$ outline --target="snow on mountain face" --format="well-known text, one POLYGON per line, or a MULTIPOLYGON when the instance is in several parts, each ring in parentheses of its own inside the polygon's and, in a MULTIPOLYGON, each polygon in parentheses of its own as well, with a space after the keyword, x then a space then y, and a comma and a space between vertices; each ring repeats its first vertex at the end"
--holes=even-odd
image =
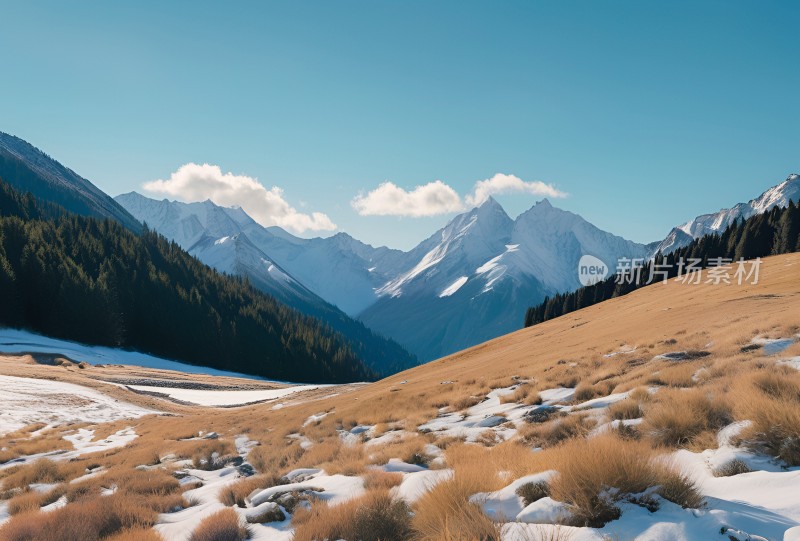
POLYGON ((706 235, 722 232, 737 220, 747 219, 752 216, 766 212, 777 206, 782 207, 788 206, 790 201, 800 202, 800 176, 796 174, 791 174, 781 183, 767 190, 757 198, 745 203, 740 203, 729 209, 723 209, 716 213, 701 215, 690 221, 673 229, 667 237, 661 242, 653 253, 661 252, 667 254, 679 248, 686 246, 696 239, 706 235))
POLYGON ((233 275, 247 276, 256 287, 289 304, 294 304, 295 298, 302 298, 312 303, 315 296, 270 259, 250 241, 244 233, 239 233, 232 236, 226 236, 216 239, 206 236, 196 242, 189 252, 203 262, 221 272, 233 275))
POLYGON ((426 288, 439 294, 453 285, 454 273, 458 275, 477 273, 477 269, 489 259, 504 250, 510 235, 513 222, 498 203, 491 198, 482 205, 456 217, 441 230, 421 244, 415 251, 425 250, 424 255, 413 266, 396 277, 377 290, 379 296, 399 297, 410 288, 426 288))
POLYGON ((188 251, 199 241, 207 236, 216 238, 235 235, 241 231, 241 227, 228 212, 234 212, 238 209, 225 209, 216 205, 210 201, 191 203, 184 203, 165 200, 157 201, 134 192, 116 196, 115 200, 142 222, 175 242, 188 251))
POLYGON ((581 286, 577 272, 580 259, 583 255, 591 255, 603 261, 612 273, 620 257, 633 258, 645 257, 649 251, 646 246, 630 241, 601 230, 574 213, 555 208, 545 199, 517 218, 511 241, 520 246, 506 258, 514 272, 523 275, 535 276, 548 288, 558 292, 571 291, 581 286))
POLYGON ((134 192, 118 196, 116 200, 131 213, 150 227, 176 242, 208 264, 222 270, 220 261, 210 262, 203 258, 212 256, 194 250, 195 245, 207 238, 216 239, 244 234, 251 243, 279 267, 288 276, 292 277, 322 299, 335 305, 351 316, 361 311, 376 300, 375 290, 382 286, 390 277, 384 270, 393 268, 391 262, 402 256, 402 252, 385 248, 374 248, 341 233, 329 238, 301 239, 277 228, 265 228, 256 222, 240 208, 223 208, 209 201, 194 203, 184 203, 165 200, 157 201, 134 192))
POLYGON ((239 208, 220 207, 209 201, 198 203, 185 203, 153 200, 135 193, 117 196, 117 201, 150 227, 183 246, 191 254, 218 271, 247 277, 254 286, 306 314, 323 320, 351 340, 355 351, 377 373, 386 375, 414 366, 417 360, 395 342, 374 334, 361 323, 354 320, 329 301, 346 300, 352 292, 363 293, 363 303, 375 302, 374 284, 386 281, 374 272, 375 263, 364 259, 355 253, 383 260, 403 253, 385 248, 375 249, 343 234, 326 239, 300 239, 278 228, 264 228, 239 208), (316 285, 322 291, 334 290, 339 296, 323 297, 306 284, 316 285), (352 277, 365 276, 360 282, 352 277), (373 268, 372 277, 367 268, 373 268))
POLYGON ((552 291, 568 291, 580 286, 577 273, 577 266, 581 256, 588 254, 600 258, 613 270, 619 257, 645 257, 649 251, 646 247, 599 230, 577 215, 555 208, 545 199, 512 221, 496 201, 490 199, 480 207, 458 216, 439 232, 421 245, 426 247, 424 254, 413 267, 377 290, 380 296, 401 297, 405 292, 426 289, 434 296, 450 296, 469 280, 482 283, 481 293, 488 293, 498 281, 508 277, 522 279, 533 276, 552 291))
POLYGON ((555 208, 545 199, 512 221, 496 201, 490 199, 480 207, 458 216, 408 255, 416 254, 416 259, 411 259, 410 267, 377 291, 381 298, 359 316, 367 325, 404 343, 426 361, 520 328, 527 307, 543 299, 545 295, 579 288, 578 263, 582 255, 592 255, 603 260, 613 270, 619 257, 644 257, 650 252, 647 247, 601 231, 577 215, 555 208))

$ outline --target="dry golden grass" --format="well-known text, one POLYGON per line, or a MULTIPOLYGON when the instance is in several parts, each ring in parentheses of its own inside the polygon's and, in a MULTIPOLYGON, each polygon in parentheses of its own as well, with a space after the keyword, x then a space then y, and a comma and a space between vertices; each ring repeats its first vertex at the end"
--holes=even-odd
POLYGON ((541 400, 537 393, 533 392, 532 386, 527 383, 520 383, 514 391, 514 392, 503 395, 500 398, 500 404, 513 403, 524 403, 529 405, 541 400))
POLYGON ((701 365, 693 362, 684 362, 670 366, 665 366, 648 379, 647 383, 653 385, 659 385, 680 388, 692 387, 695 383, 693 377, 701 365))
POLYGON ((42 428, 41 425, 34 425, 0 438, 0 464, 19 457, 70 449, 72 445, 62 437, 65 432, 70 432, 73 428, 77 428, 83 425, 74 425, 57 429, 46 430, 34 438, 31 433, 38 429, 42 428))
POLYGON ((149 529, 155 522, 159 510, 153 510, 151 501, 144 497, 134 498, 115 494, 110 496, 78 501, 67 506, 47 513, 40 512, 24 513, 15 516, 0 529, 0 538, 9 541, 83 541, 106 537, 125 529, 149 529))
POLYGON ((36 491, 28 491, 16 496, 9 500, 7 510, 10 515, 16 515, 22 513, 33 511, 37 511, 42 507, 55 502, 65 494, 66 490, 63 485, 44 493, 36 491))
POLYGON ((410 515, 408 506, 401 500, 393 500, 387 490, 376 489, 369 491, 364 495, 333 507, 322 501, 314 502, 310 510, 300 509, 295 513, 292 522, 296 529, 293 539, 297 541, 318 541, 326 539, 334 540, 339 539, 395 541, 407 541, 410 533, 410 515))
POLYGON ((470 408, 478 404, 483 401, 483 398, 478 396, 469 396, 456 400, 452 405, 453 409, 457 411, 462 411, 470 408))
POLYGON ((635 389, 631 390, 628 396, 630 400, 632 400, 640 404, 647 403, 652 399, 652 395, 646 387, 636 387, 635 389))
POLYGON ((800 385, 798 381, 800 374, 770 369, 770 372, 756 372, 751 378, 751 386, 737 389, 737 394, 742 396, 739 408, 739 416, 751 421, 751 425, 742 432, 740 439, 743 443, 754 449, 763 451, 781 459, 791 466, 800 465, 800 385))
POLYGON ((2 487, 4 491, 16 488, 25 489, 31 484, 38 483, 59 483, 73 479, 83 474, 86 466, 76 462, 55 462, 45 458, 41 458, 32 463, 6 470, 2 483, 2 487))
POLYGON ((611 405, 608 409, 608 414, 611 419, 618 420, 628 420, 641 418, 642 414, 641 407, 637 401, 631 398, 627 398, 611 405))
POLYGON ((412 524, 414 538, 420 541, 446 541, 461 540, 500 541, 499 528, 484 514, 479 506, 469 501, 469 497, 480 490, 480 485, 474 482, 474 477, 459 475, 457 472, 455 478, 438 483, 415 503, 412 524))
POLYGON ((188 541, 245 541, 249 536, 248 531, 236 512, 232 509, 224 509, 213 514, 205 518, 191 534, 188 541))
POLYGON ((237 506, 242 508, 246 507, 246 498, 256 490, 261 489, 269 488, 280 484, 280 478, 275 475, 263 474, 245 478, 227 485, 219 493, 218 498, 223 504, 230 507, 237 506))
POLYGON ((642 431, 657 445, 663 446, 696 448, 700 443, 705 444, 715 439, 707 437, 709 432, 715 432, 731 422, 733 418, 729 404, 724 396, 711 394, 708 390, 699 388, 690 390, 664 389, 655 394, 653 402, 646 406, 642 431))
POLYGON ((586 436, 595 425, 594 419, 585 413, 574 413, 567 416, 559 417, 541 424, 530 424, 523 427, 519 430, 519 436, 524 443, 532 446, 545 448, 552 447, 572 438, 580 438, 586 436))
POLYGON ((424 447, 431 442, 433 436, 428 435, 412 434, 405 434, 403 438, 378 446, 371 446, 367 449, 369 454, 368 459, 371 464, 381 465, 385 464, 392 458, 398 458, 408 463, 421 465, 425 465, 429 462, 431 457, 427 456, 424 451, 424 447))
POLYGON ((573 440, 554 450, 558 473, 549 486, 553 498, 573 506, 573 517, 577 525, 599 527, 620 516, 614 500, 607 496, 609 488, 617 489, 616 500, 640 493, 659 485, 658 493, 663 497, 684 507, 698 507, 702 500, 697 489, 688 478, 662 462, 657 461, 650 446, 644 443, 624 441, 609 435, 593 438, 585 441, 573 440))
MULTIPOLYGON (((112 367, 58 368, 23 362, 18 358, 0 358, 0 372, 15 376, 53 378, 83 385, 136 404, 178 414, 174 417, 149 416, 130 422, 140 437, 127 446, 75 461, 78 475, 91 463, 107 467, 109 478, 174 452, 179 457, 203 456, 202 441, 178 441, 202 431, 218 431, 221 441, 232 442, 236 435, 245 434, 261 443, 247 458, 261 474, 279 476, 294 468, 340 462, 352 464, 340 471, 362 469, 357 450, 352 457, 341 453, 337 427, 375 424, 412 431, 438 414, 438 408, 518 382, 510 376, 524 373, 540 391, 561 384, 572 386, 591 383, 596 394, 635 389, 631 399, 641 404, 647 419, 642 428, 668 428, 664 443, 688 445, 693 448, 710 441, 716 426, 731 415, 701 402, 670 416, 658 411, 683 402, 668 402, 669 394, 684 386, 718 398, 753 372, 772 368, 773 362, 758 351, 740 352, 755 334, 778 337, 789 336, 798 321, 784 321, 797 312, 800 284, 800 256, 793 254, 763 260, 760 285, 748 287, 686 286, 672 283, 639 291, 500 338, 369 385, 328 388, 288 400, 285 408, 274 411, 269 404, 227 409, 182 406, 99 382, 93 378, 140 377, 144 369, 112 367), (708 349, 713 356, 687 363, 651 362, 653 355, 679 349, 708 349), (656 368, 665 387, 651 396, 642 387, 656 368), (623 343, 640 345, 635 354, 604 358, 602 354, 618 350, 623 343), (306 452, 288 435, 300 432, 314 444, 306 452), (302 428, 305 419, 321 411, 335 412, 319 422, 302 428), (704 420, 698 425, 684 421, 699 410, 704 420)), ((507 485, 511 478, 555 467, 558 447, 535 453, 520 442, 502 442, 489 449, 431 435, 423 438, 446 450, 446 465, 457 470, 454 481, 486 492, 507 485), (508 479, 497 475, 509 471, 508 479)), ((754 420, 746 444, 792 460, 789 443, 800 425, 788 401, 775 398, 774 392, 746 383, 746 394, 736 395, 736 418, 754 420), (767 430, 779 426, 784 432, 767 430)), ((468 531, 459 520, 483 522, 485 518, 468 506, 461 490, 441 488, 439 509, 455 509, 443 523, 432 514, 418 519, 421 526, 430 525, 430 539, 444 539, 456 532, 468 531)), ((555 430, 556 423, 526 426, 523 431, 553 444, 568 438, 564 446, 586 444, 580 437, 588 427, 567 423, 555 430)), ((73 500, 59 516, 67 523, 80 516, 81 506, 98 505, 95 491, 100 485, 80 483, 68 493, 73 500)), ((137 527, 147 528, 154 498, 119 494, 119 500, 145 519, 137 527)), ((27 525, 43 523, 40 514, 21 511, 5 527, 23 531, 26 515, 36 519, 27 525)), ((53 445, 23 432, 13 437, 46 448, 53 445)), ((375 459, 386 460, 408 454, 398 447, 375 459)), ((649 446, 659 442, 648 437, 624 444, 649 446)), ((96 427, 100 436, 115 426, 96 427)), ((680 493, 681 482, 675 482, 670 492, 680 493)), ((1 475, 11 477, 17 473, 13 467, 1 475)), ((60 434, 53 432, 53 441, 63 444, 60 434)), ((380 454, 380 449, 368 448, 367 454, 380 454)))
POLYGON ((106 538, 106 541, 164 541, 161 535, 151 528, 138 528, 134 529, 130 529, 124 530, 106 538))
POLYGON ((387 472, 380 470, 372 469, 363 474, 362 476, 364 480, 364 488, 369 491, 372 490, 381 490, 386 491, 401 484, 403 477, 402 473, 392 472, 387 472))
POLYGON ((574 398, 575 402, 582 402, 593 399, 598 395, 596 390, 592 384, 586 383, 580 383, 575 389, 575 396, 574 398))

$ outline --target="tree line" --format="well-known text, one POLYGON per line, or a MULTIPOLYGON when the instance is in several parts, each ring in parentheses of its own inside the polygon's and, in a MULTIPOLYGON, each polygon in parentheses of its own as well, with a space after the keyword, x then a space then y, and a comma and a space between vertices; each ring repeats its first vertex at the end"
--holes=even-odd
POLYGON ((595 284, 581 288, 573 292, 560 294, 545 298, 539 305, 531 307, 526 311, 524 325, 528 327, 615 297, 625 295, 648 284, 653 269, 665 270, 668 278, 675 278, 682 269, 677 263, 681 261, 699 260, 697 267, 707 268, 711 259, 723 258, 738 261, 800 251, 800 207, 791 202, 787 207, 775 207, 770 211, 753 216, 746 220, 737 220, 721 233, 706 235, 666 255, 660 253, 645 263, 640 272, 632 275, 630 280, 618 280, 616 276, 611 276, 595 284))
POLYGON ((311 382, 340 382, 373 379, 376 375, 367 368, 344 337, 322 323, 280 303, 251 286, 247 280, 218 273, 150 229, 136 234, 114 221, 80 216, 16 190, 0 179, 0 325, 26 329, 54 337, 90 344, 131 349, 184 362, 283 380, 311 382))

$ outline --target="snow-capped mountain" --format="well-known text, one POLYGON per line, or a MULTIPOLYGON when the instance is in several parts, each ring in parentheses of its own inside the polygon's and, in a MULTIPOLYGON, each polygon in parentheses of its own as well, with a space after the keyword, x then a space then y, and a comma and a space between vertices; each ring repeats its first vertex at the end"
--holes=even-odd
MULTIPOLYGON (((303 296, 303 292, 315 295, 363 321, 370 328, 401 343, 426 361, 520 328, 527 307, 554 293, 574 290, 580 286, 577 269, 582 255, 594 255, 613 270, 619 257, 646 257, 653 249, 601 231, 577 215, 555 208, 545 199, 513 221, 494 199, 453 218, 446 226, 408 252, 369 246, 342 232, 329 238, 301 239, 275 227, 264 228, 239 208, 222 208, 208 201, 190 204, 166 201, 155 201, 134 193, 116 198, 131 214, 180 244, 204 262, 226 272, 247 275, 259 287, 282 299, 281 295, 303 296)), ((288 299, 290 304, 298 306, 297 300, 288 299)))
MULTIPOLYGON (((117 202, 149 227, 177 243, 201 261, 221 272, 248 277, 254 286, 306 314, 323 320, 350 339, 353 347, 370 368, 381 374, 393 373, 415 365, 417 361, 398 344, 374 333, 315 292, 283 265, 284 260, 303 271, 303 276, 316 275, 327 276, 323 269, 335 267, 334 261, 342 262, 355 273, 368 263, 346 254, 358 251, 367 254, 372 250, 384 254, 387 248, 376 250, 344 235, 329 239, 300 239, 276 228, 263 228, 240 208, 223 208, 210 201, 186 203, 165 200, 157 201, 132 192, 115 197, 117 202), (273 253, 284 257, 280 261, 273 253)), ((369 294, 374 299, 374 291, 370 289, 369 294)))
POLYGON ((350 316, 357 315, 377 299, 376 291, 394 276, 394 270, 405 256, 403 252, 384 247, 376 248, 361 242, 344 233, 340 233, 328 238, 303 239, 295 236, 278 227, 262 227, 240 208, 223 208, 210 201, 186 203, 165 200, 157 201, 132 192, 118 196, 116 200, 132 214, 152 228, 176 242, 208 264, 222 270, 226 270, 206 261, 200 254, 195 254, 195 245, 206 237, 217 239, 244 234, 252 244, 265 254, 288 274, 319 297, 338 307, 350 316))
POLYGON ((592 255, 602 260, 609 269, 614 269, 619 257, 646 257, 649 248, 602 231, 575 214, 555 208, 545 199, 513 221, 496 201, 490 198, 482 205, 456 217, 446 226, 409 253, 416 255, 412 266, 377 290, 381 298, 361 314, 360 318, 369 326, 403 343, 424 360, 430 360, 518 329, 527 306, 557 292, 571 291, 579 287, 578 262, 583 255, 592 255))
POLYGON ((80 215, 114 219, 129 229, 140 232, 141 224, 114 200, 89 181, 22 139, 0 131, 0 178, 20 191, 30 192, 39 199, 60 205, 69 211, 80 215))
POLYGON ((666 254, 691 243, 693 240, 709 234, 722 232, 735 221, 746 219, 754 215, 766 212, 777 206, 782 207, 788 206, 790 201, 800 202, 800 176, 796 174, 791 174, 784 181, 762 193, 759 197, 751 200, 747 203, 740 203, 731 208, 721 210, 715 213, 701 215, 683 224, 672 229, 668 235, 655 249, 653 253, 661 252, 666 254))

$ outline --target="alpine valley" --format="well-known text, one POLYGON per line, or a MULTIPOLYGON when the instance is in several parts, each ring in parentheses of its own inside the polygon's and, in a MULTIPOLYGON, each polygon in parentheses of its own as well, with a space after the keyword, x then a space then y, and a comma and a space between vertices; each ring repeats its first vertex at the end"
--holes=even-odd
POLYGON ((800 182, 794 174, 753 201, 698 218, 672 230, 664 240, 646 244, 632 242, 595 227, 580 216, 553 206, 546 198, 513 220, 491 196, 479 206, 459 215, 408 252, 367 245, 342 232, 327 238, 301 239, 278 227, 262 227, 239 208, 223 208, 209 201, 190 203, 151 199, 134 192, 117 196, 116 201, 136 218, 177 243, 205 263, 223 272, 248 276, 256 286, 308 314, 319 315, 315 308, 330 303, 376 332, 391 338, 426 362, 521 328, 526 309, 550 296, 579 289, 578 263, 583 254, 593 255, 615 270, 619 258, 650 258, 658 252, 667 253, 709 233, 720 232, 734 222, 800 198, 800 182))

